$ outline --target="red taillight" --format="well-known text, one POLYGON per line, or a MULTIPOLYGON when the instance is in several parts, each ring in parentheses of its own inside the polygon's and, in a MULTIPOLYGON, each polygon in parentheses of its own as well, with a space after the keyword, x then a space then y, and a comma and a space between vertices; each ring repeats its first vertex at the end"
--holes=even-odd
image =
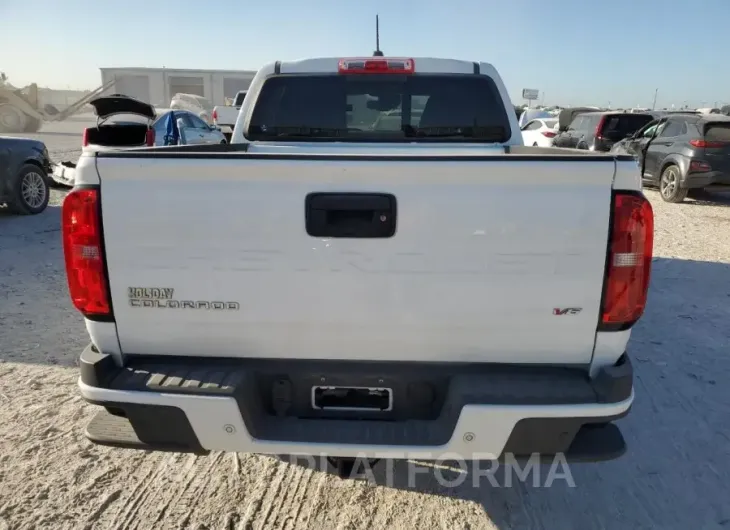
POLYGON ((602 134, 602 130, 606 120, 606 115, 602 115, 597 126, 595 130, 595 138, 598 140, 603 140, 602 134))
POLYGON ((603 295, 602 324, 610 328, 630 326, 638 320, 643 313, 646 303, 649 284, 653 247, 653 213, 651 205, 644 196, 632 194, 619 193, 613 197, 613 223, 608 250, 607 278, 603 295))
POLYGON ((88 128, 84 128, 82 138, 82 147, 85 147, 89 145, 88 130, 88 128))
POLYGON ((548 138, 554 138, 556 135, 556 133, 552 131, 544 131, 543 130, 542 135, 548 138))
POLYGON ((719 148, 726 147, 728 144, 725 142, 712 141, 708 141, 700 139, 694 139, 689 141, 690 145, 694 147, 701 148, 719 148))
POLYGON ((350 59, 342 59, 339 61, 338 68, 339 73, 348 74, 409 74, 414 73, 415 69, 414 59, 388 58, 352 58, 350 59))
POLYGON ((146 132, 146 145, 149 146, 154 146, 155 144, 155 133, 154 129, 148 129, 146 132))
POLYGON ((214 109, 212 113, 212 120, 216 121, 218 118, 217 111, 214 109))
POLYGON ((84 316, 110 316, 111 310, 108 293, 106 270, 102 249, 101 224, 99 214, 99 191, 95 189, 74 189, 66 196, 62 208, 62 236, 69 290, 74 305, 84 316))

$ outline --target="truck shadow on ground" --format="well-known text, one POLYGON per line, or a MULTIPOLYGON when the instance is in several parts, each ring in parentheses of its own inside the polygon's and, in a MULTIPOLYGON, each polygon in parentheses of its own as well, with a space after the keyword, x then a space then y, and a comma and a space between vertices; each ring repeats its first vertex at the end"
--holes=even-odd
MULTIPOLYGON (((634 363, 636 400, 630 414, 618 422, 628 445, 628 453, 616 460, 599 463, 567 463, 560 459, 542 459, 542 465, 510 464, 459 462, 380 461, 358 479, 373 485, 457 498, 481 507, 497 528, 594 528, 599 520, 603 528, 646 528, 719 527, 730 524, 730 512, 719 492, 730 476, 730 459, 727 454, 730 426, 725 417, 730 409, 730 324, 730 264, 655 258, 647 312, 634 330, 628 349, 634 363)), ((312 463, 284 455, 282 460, 334 474, 334 469, 318 458, 312 463)))

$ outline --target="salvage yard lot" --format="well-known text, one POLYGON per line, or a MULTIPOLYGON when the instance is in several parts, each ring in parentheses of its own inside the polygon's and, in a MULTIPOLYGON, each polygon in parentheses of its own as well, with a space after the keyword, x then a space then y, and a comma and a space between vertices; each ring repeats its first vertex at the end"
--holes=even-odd
MULTIPOLYGON (((656 229, 652 284, 647 312, 634 331, 629 349, 636 372, 636 401, 631 414, 620 422, 630 448, 626 456, 610 463, 571 465, 574 489, 558 478, 550 488, 515 482, 511 487, 492 487, 486 480, 476 489, 470 479, 452 489, 439 484, 433 473, 419 474, 415 484, 409 487, 404 464, 395 466, 395 485, 389 488, 380 474, 377 484, 341 480, 330 474, 286 463, 274 457, 213 453, 207 457, 117 450, 90 445, 82 431, 96 409, 82 402, 76 389, 76 359, 88 339, 81 319, 68 300, 59 231, 59 206, 64 193, 54 190, 48 211, 36 217, 12 217, 0 211, 0 530, 40 528, 170 528, 221 529, 268 528, 362 529, 371 528, 545 528, 549 529, 730 528, 727 486, 730 481, 730 257, 730 197, 717 195, 713 201, 664 204, 655 192, 647 192, 655 207, 656 229)), ((54 161, 76 160, 83 122, 77 118, 34 136, 46 141, 54 161)))

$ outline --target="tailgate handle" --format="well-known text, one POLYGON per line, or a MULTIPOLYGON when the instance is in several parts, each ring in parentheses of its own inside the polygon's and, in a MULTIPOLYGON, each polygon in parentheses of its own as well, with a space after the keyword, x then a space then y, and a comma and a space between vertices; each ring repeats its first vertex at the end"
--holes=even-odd
POLYGON ((315 237, 342 238, 388 238, 394 236, 396 225, 396 197, 390 194, 372 193, 309 193, 305 199, 305 216, 306 230, 309 235, 315 237))

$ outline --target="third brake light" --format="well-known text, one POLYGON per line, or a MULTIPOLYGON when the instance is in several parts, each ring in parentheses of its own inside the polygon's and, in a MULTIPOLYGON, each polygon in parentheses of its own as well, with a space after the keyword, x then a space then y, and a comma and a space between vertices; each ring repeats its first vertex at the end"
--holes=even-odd
POLYGON ((340 60, 338 66, 338 72, 342 74, 412 74, 415 70, 415 64, 413 59, 401 58, 346 58, 340 60))

